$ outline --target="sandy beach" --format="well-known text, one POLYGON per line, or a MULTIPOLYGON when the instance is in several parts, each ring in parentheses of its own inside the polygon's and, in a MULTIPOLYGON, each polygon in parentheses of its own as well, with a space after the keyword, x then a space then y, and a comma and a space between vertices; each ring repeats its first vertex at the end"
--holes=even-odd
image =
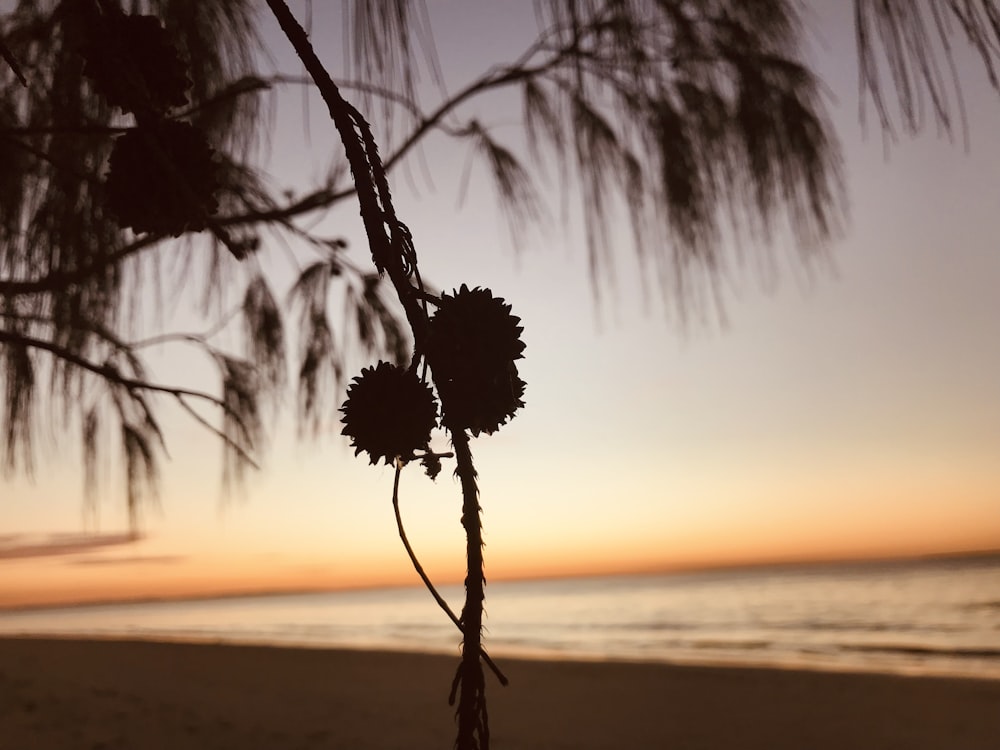
MULTIPOLYGON (((5 750, 232 750, 331 748, 451 748, 454 737, 453 717, 446 698, 457 659, 433 655, 142 642, 0 639, 0 746, 5 750)), ((1000 681, 648 664, 549 662, 501 659, 512 685, 503 689, 490 677, 490 712, 495 750, 631 748, 794 749, 996 750, 1000 736, 1000 681)))

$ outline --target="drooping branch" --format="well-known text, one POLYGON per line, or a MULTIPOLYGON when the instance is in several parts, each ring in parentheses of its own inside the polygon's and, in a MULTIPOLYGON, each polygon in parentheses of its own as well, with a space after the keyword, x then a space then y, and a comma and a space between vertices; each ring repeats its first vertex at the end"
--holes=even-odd
POLYGON ((73 270, 55 270, 35 279, 20 280, 0 278, 0 296, 12 299, 19 296, 61 292, 73 285, 82 283, 144 250, 165 239, 159 235, 148 234, 120 248, 73 270))
POLYGON ((202 391, 153 383, 125 376, 113 365, 95 363, 53 342, 24 335, 11 330, 0 329, 0 343, 12 344, 45 351, 79 368, 90 372, 109 382, 129 390, 157 392, 175 396, 186 396, 210 403, 221 408, 227 408, 223 401, 209 393, 202 391))
POLYGON ((896 137, 896 119, 905 135, 915 136, 930 122, 950 137, 959 126, 966 146, 970 137, 953 42, 961 34, 981 63, 991 87, 1000 93, 1000 6, 993 0, 923 0, 880 2, 873 0, 854 0, 854 16, 859 66, 860 112, 863 123, 869 98, 884 136, 896 137), (895 99, 897 110, 895 117, 890 106, 891 99, 895 99))
MULTIPOLYGON (((199 423, 209 427, 214 434, 223 438, 225 443, 251 465, 257 466, 255 461, 241 444, 208 423, 190 407, 187 399, 194 399, 219 408, 227 419, 233 420, 244 436, 249 438, 253 434, 248 425, 244 424, 244 415, 222 399, 205 391, 161 384, 124 375, 115 365, 107 363, 100 364, 87 359, 79 354, 48 340, 36 338, 6 329, 0 329, 0 344, 43 351, 82 370, 90 372, 110 385, 120 388, 140 399, 143 392, 164 394, 172 397, 190 414, 198 419, 199 423)), ((148 414, 153 412, 143 400, 143 408, 148 414)))
MULTIPOLYGON (((336 85, 314 52, 306 34, 282 0, 266 0, 282 29, 319 89, 342 140, 357 189, 361 213, 376 269, 389 275, 409 322, 417 350, 429 360, 433 377, 435 370, 434 356, 426 346, 427 313, 416 288, 409 282, 409 275, 415 272, 416 260, 408 234, 396 218, 389 193, 384 166, 380 162, 374 137, 367 122, 341 95, 336 85)), ((461 480, 463 496, 462 523, 466 530, 468 569, 466 584, 466 600, 461 619, 463 635, 463 655, 456 678, 460 691, 458 714, 459 729, 456 745, 459 750, 489 750, 489 734, 481 656, 483 589, 482 535, 475 470, 465 427, 446 423, 456 452, 457 472, 461 480)), ((442 408, 447 415, 449 408, 448 398, 442 395, 442 408)))
MULTIPOLYGON (((381 162, 386 173, 392 172, 433 131, 437 130, 456 138, 469 138, 475 134, 467 127, 449 127, 444 124, 445 120, 471 99, 510 86, 517 85, 541 76, 559 66, 569 58, 571 50, 567 48, 552 51, 547 60, 531 66, 527 62, 545 48, 543 44, 537 42, 514 63, 494 69, 468 84, 429 112, 416 109, 416 104, 393 93, 361 84, 336 82, 337 87, 356 88, 375 93, 404 107, 412 112, 416 119, 410 130, 381 162)), ((357 185, 353 183, 343 187, 324 186, 299 197, 283 206, 218 217, 217 223, 222 226, 275 222, 280 223, 314 211, 326 209, 357 194, 357 185)), ((278 81, 287 80, 279 76, 278 81)))
MULTIPOLYGON (((739 13, 728 23, 708 16, 701 18, 679 6, 668 12, 672 4, 664 4, 663 16, 670 19, 666 25, 643 24, 624 16, 611 6, 570 3, 575 12, 570 16, 560 15, 551 17, 552 22, 514 62, 491 69, 424 114, 414 100, 378 85, 347 82, 408 111, 413 119, 410 131, 388 151, 382 167, 389 172, 434 130, 442 130, 453 136, 480 143, 483 130, 466 123, 455 126, 444 125, 470 99, 513 85, 525 86, 526 106, 524 117, 527 125, 532 113, 527 107, 529 89, 533 94, 536 112, 540 103, 554 113, 570 111, 564 106, 544 101, 552 95, 542 93, 541 85, 550 85, 570 101, 586 101, 591 112, 597 112, 594 96, 603 86, 605 93, 621 92, 634 109, 629 115, 641 129, 649 118, 650 107, 670 103, 679 118, 713 111, 705 96, 686 110, 677 106, 677 93, 682 100, 692 94, 713 92, 705 86, 715 79, 733 78, 725 69, 735 61, 750 32, 739 13), (651 76, 642 83, 636 77, 636 66, 662 66, 669 70, 661 80, 651 76), (636 39, 632 53, 622 47, 626 38, 636 39), (641 59, 631 60, 627 54, 639 54, 637 43, 644 44, 641 59), (570 78, 561 77, 560 70, 571 72, 570 78)), ((571 152, 562 152, 557 142, 554 154, 574 152, 587 204, 589 258, 596 275, 608 260, 602 233, 613 216, 614 203, 607 191, 609 175, 629 175, 621 180, 636 239, 640 252, 671 246, 653 239, 642 240, 650 216, 643 216, 643 206, 654 207, 666 198, 669 206, 692 187, 676 184, 673 191, 658 188, 655 160, 635 160, 636 145, 627 147, 620 133, 606 143, 616 150, 616 170, 596 172, 588 146, 571 152)), ((808 133, 817 130, 808 123, 800 131, 807 139, 783 145, 765 156, 765 160, 785 160, 811 144, 815 148, 809 164, 818 171, 806 182, 791 176, 802 171, 792 163, 791 169, 771 170, 770 174, 785 174, 805 188, 801 194, 783 187, 770 191, 772 198, 756 206, 768 213, 783 205, 782 194, 794 197, 794 213, 802 217, 817 206, 815 233, 821 238, 837 221, 827 205, 836 198, 838 188, 827 179, 835 159, 830 143, 810 143, 808 133)), ((727 175, 725 171, 695 179, 710 164, 717 160, 712 154, 724 147, 728 152, 738 140, 727 136, 724 141, 699 146, 696 140, 686 136, 678 142, 676 133, 664 147, 671 150, 671 161, 691 165, 689 183, 716 184, 715 196, 701 190, 702 199, 724 204, 736 195, 745 176, 735 158, 737 150, 726 157, 734 164, 727 175)), ((338 186, 329 183, 282 205, 261 205, 215 217, 212 225, 219 228, 274 223, 288 227, 293 218, 328 208, 355 194, 356 185, 338 186)), ((697 237, 701 246, 677 259, 676 269, 702 264, 718 273, 721 265, 706 248, 704 239, 713 235, 695 227, 693 232, 682 232, 682 221, 691 219, 682 210, 671 213, 670 227, 681 241, 676 252, 697 237)), ((279 76, 268 78, 251 76, 211 94, 216 97, 254 96, 261 88, 290 78, 279 76)), ((590 130, 577 131, 575 124, 561 121, 543 130, 528 128, 529 146, 534 149, 538 139, 563 129, 582 146, 595 134, 590 130)), ((783 59, 758 50, 748 64, 775 65, 783 59)), ((67 279, 46 278, 31 286, 19 286, 23 291, 67 283, 67 279)), ((690 130, 707 136, 720 121, 716 118, 713 122, 697 123, 690 130)), ((512 225, 529 218, 515 203, 510 204, 512 225)), ((714 221, 715 211, 699 210, 700 221, 714 221)), ((655 155, 660 146, 653 142, 642 144, 655 155)), ((661 129, 660 134, 649 132, 647 139, 668 135, 661 129)), ((778 101, 769 110, 782 111, 778 101)), ((665 122, 657 115, 657 129, 665 122)), ((775 133, 781 133, 783 126, 779 121, 775 133)), ((490 153, 481 149, 479 153, 488 158, 490 153)), ((669 178, 676 181, 678 169, 669 178)), ((501 190, 497 197, 508 199, 501 190)))

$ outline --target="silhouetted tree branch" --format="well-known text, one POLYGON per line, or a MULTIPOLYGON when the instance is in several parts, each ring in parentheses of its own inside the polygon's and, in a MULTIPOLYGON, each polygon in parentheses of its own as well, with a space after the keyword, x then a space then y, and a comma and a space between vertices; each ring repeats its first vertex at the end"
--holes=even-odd
POLYGON ((459 687, 457 749, 462 750, 488 750, 490 736, 481 658, 486 656, 481 641, 484 591, 483 546, 476 476, 465 425, 452 418, 451 394, 442 389, 438 375, 440 362, 427 341, 429 322, 426 306, 418 294, 419 279, 416 268, 417 261, 392 204, 384 167, 379 158, 375 141, 363 116, 343 99, 336 85, 316 55, 305 33, 282 0, 266 0, 275 17, 322 94, 346 150, 375 267, 388 275, 404 310, 414 339, 413 367, 422 355, 429 362, 442 405, 445 425, 454 447, 463 496, 462 522, 467 538, 466 600, 460 620, 463 636, 463 655, 455 683, 459 687), (418 284, 415 288, 409 279, 414 274, 418 284))

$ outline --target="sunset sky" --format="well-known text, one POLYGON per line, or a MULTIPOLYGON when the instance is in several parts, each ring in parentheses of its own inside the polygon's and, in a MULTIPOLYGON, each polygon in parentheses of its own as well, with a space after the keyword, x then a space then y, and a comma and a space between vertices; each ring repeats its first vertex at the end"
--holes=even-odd
MULTIPOLYGON (((762 284, 752 268, 734 268, 724 283, 725 317, 679 326, 655 292, 644 297, 630 256, 622 252, 616 293, 595 305, 579 228, 555 222, 514 250, 483 173, 474 170, 464 203, 458 198, 468 152, 435 138, 423 152, 433 189, 417 168, 393 175, 397 211, 414 233, 423 275, 441 289, 484 284, 509 301, 524 324, 526 407, 504 430, 473 442, 482 493, 487 577, 494 578, 636 571, 779 560, 854 558, 1000 548, 1000 103, 973 59, 958 56, 970 129, 970 149, 929 132, 916 141, 900 141, 887 152, 873 121, 866 136, 858 119, 857 71, 850 3, 814 3, 806 49, 831 94, 829 110, 844 151, 851 221, 823 264, 784 263, 777 284, 762 284)), ((358 460, 335 430, 316 443, 297 442, 291 419, 280 422, 262 471, 250 477, 245 492, 226 501, 220 493, 220 446, 201 427, 165 408, 170 463, 165 466, 159 506, 145 512, 140 539, 128 539, 122 483, 110 482, 96 514, 84 513, 79 446, 43 434, 40 446, 55 445, 33 479, 8 478, 0 491, 0 605, 299 588, 333 588, 418 582, 396 534, 391 503, 393 471, 358 460)), ((447 86, 454 90, 498 60, 516 57, 536 29, 530 3, 449 3, 428 1, 447 86)), ((435 484, 414 467, 403 474, 401 498, 408 534, 431 576, 444 583, 465 576, 460 491, 447 466, 435 484)), ((326 167, 332 142, 323 105, 311 102, 310 146, 304 146, 301 93, 283 97, 272 147, 279 184, 307 184, 326 167)), ((342 63, 341 29, 317 5, 312 39, 333 69, 342 63)), ((504 124, 495 135, 516 138, 515 117, 487 99, 472 101, 465 115, 504 124)), ((363 248, 355 205, 345 204, 325 224, 363 248)), ((272 32, 268 40, 279 69, 300 73, 284 40, 272 32)), ((153 361, 161 382, 186 364, 167 349, 153 361)), ((788 240, 779 240, 776 258, 795 258, 788 240)))

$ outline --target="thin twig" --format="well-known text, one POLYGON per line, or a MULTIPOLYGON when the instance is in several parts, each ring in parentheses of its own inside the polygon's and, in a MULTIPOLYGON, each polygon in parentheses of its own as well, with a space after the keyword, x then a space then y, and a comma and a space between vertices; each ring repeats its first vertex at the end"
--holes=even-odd
POLYGON ((195 410, 185 399, 184 394, 176 394, 175 397, 184 410, 203 427, 211 432, 240 456, 240 458, 255 469, 260 470, 260 467, 250 454, 232 438, 210 423, 195 410))
POLYGON ((13 331, 0 329, 0 343, 10 343, 46 351, 64 361, 95 374, 116 385, 122 386, 128 390, 138 390, 163 393, 175 397, 184 396, 208 402, 222 409, 233 416, 238 418, 224 401, 206 392, 183 388, 162 385, 124 376, 112 365, 95 363, 71 351, 51 342, 23 335, 13 331))

